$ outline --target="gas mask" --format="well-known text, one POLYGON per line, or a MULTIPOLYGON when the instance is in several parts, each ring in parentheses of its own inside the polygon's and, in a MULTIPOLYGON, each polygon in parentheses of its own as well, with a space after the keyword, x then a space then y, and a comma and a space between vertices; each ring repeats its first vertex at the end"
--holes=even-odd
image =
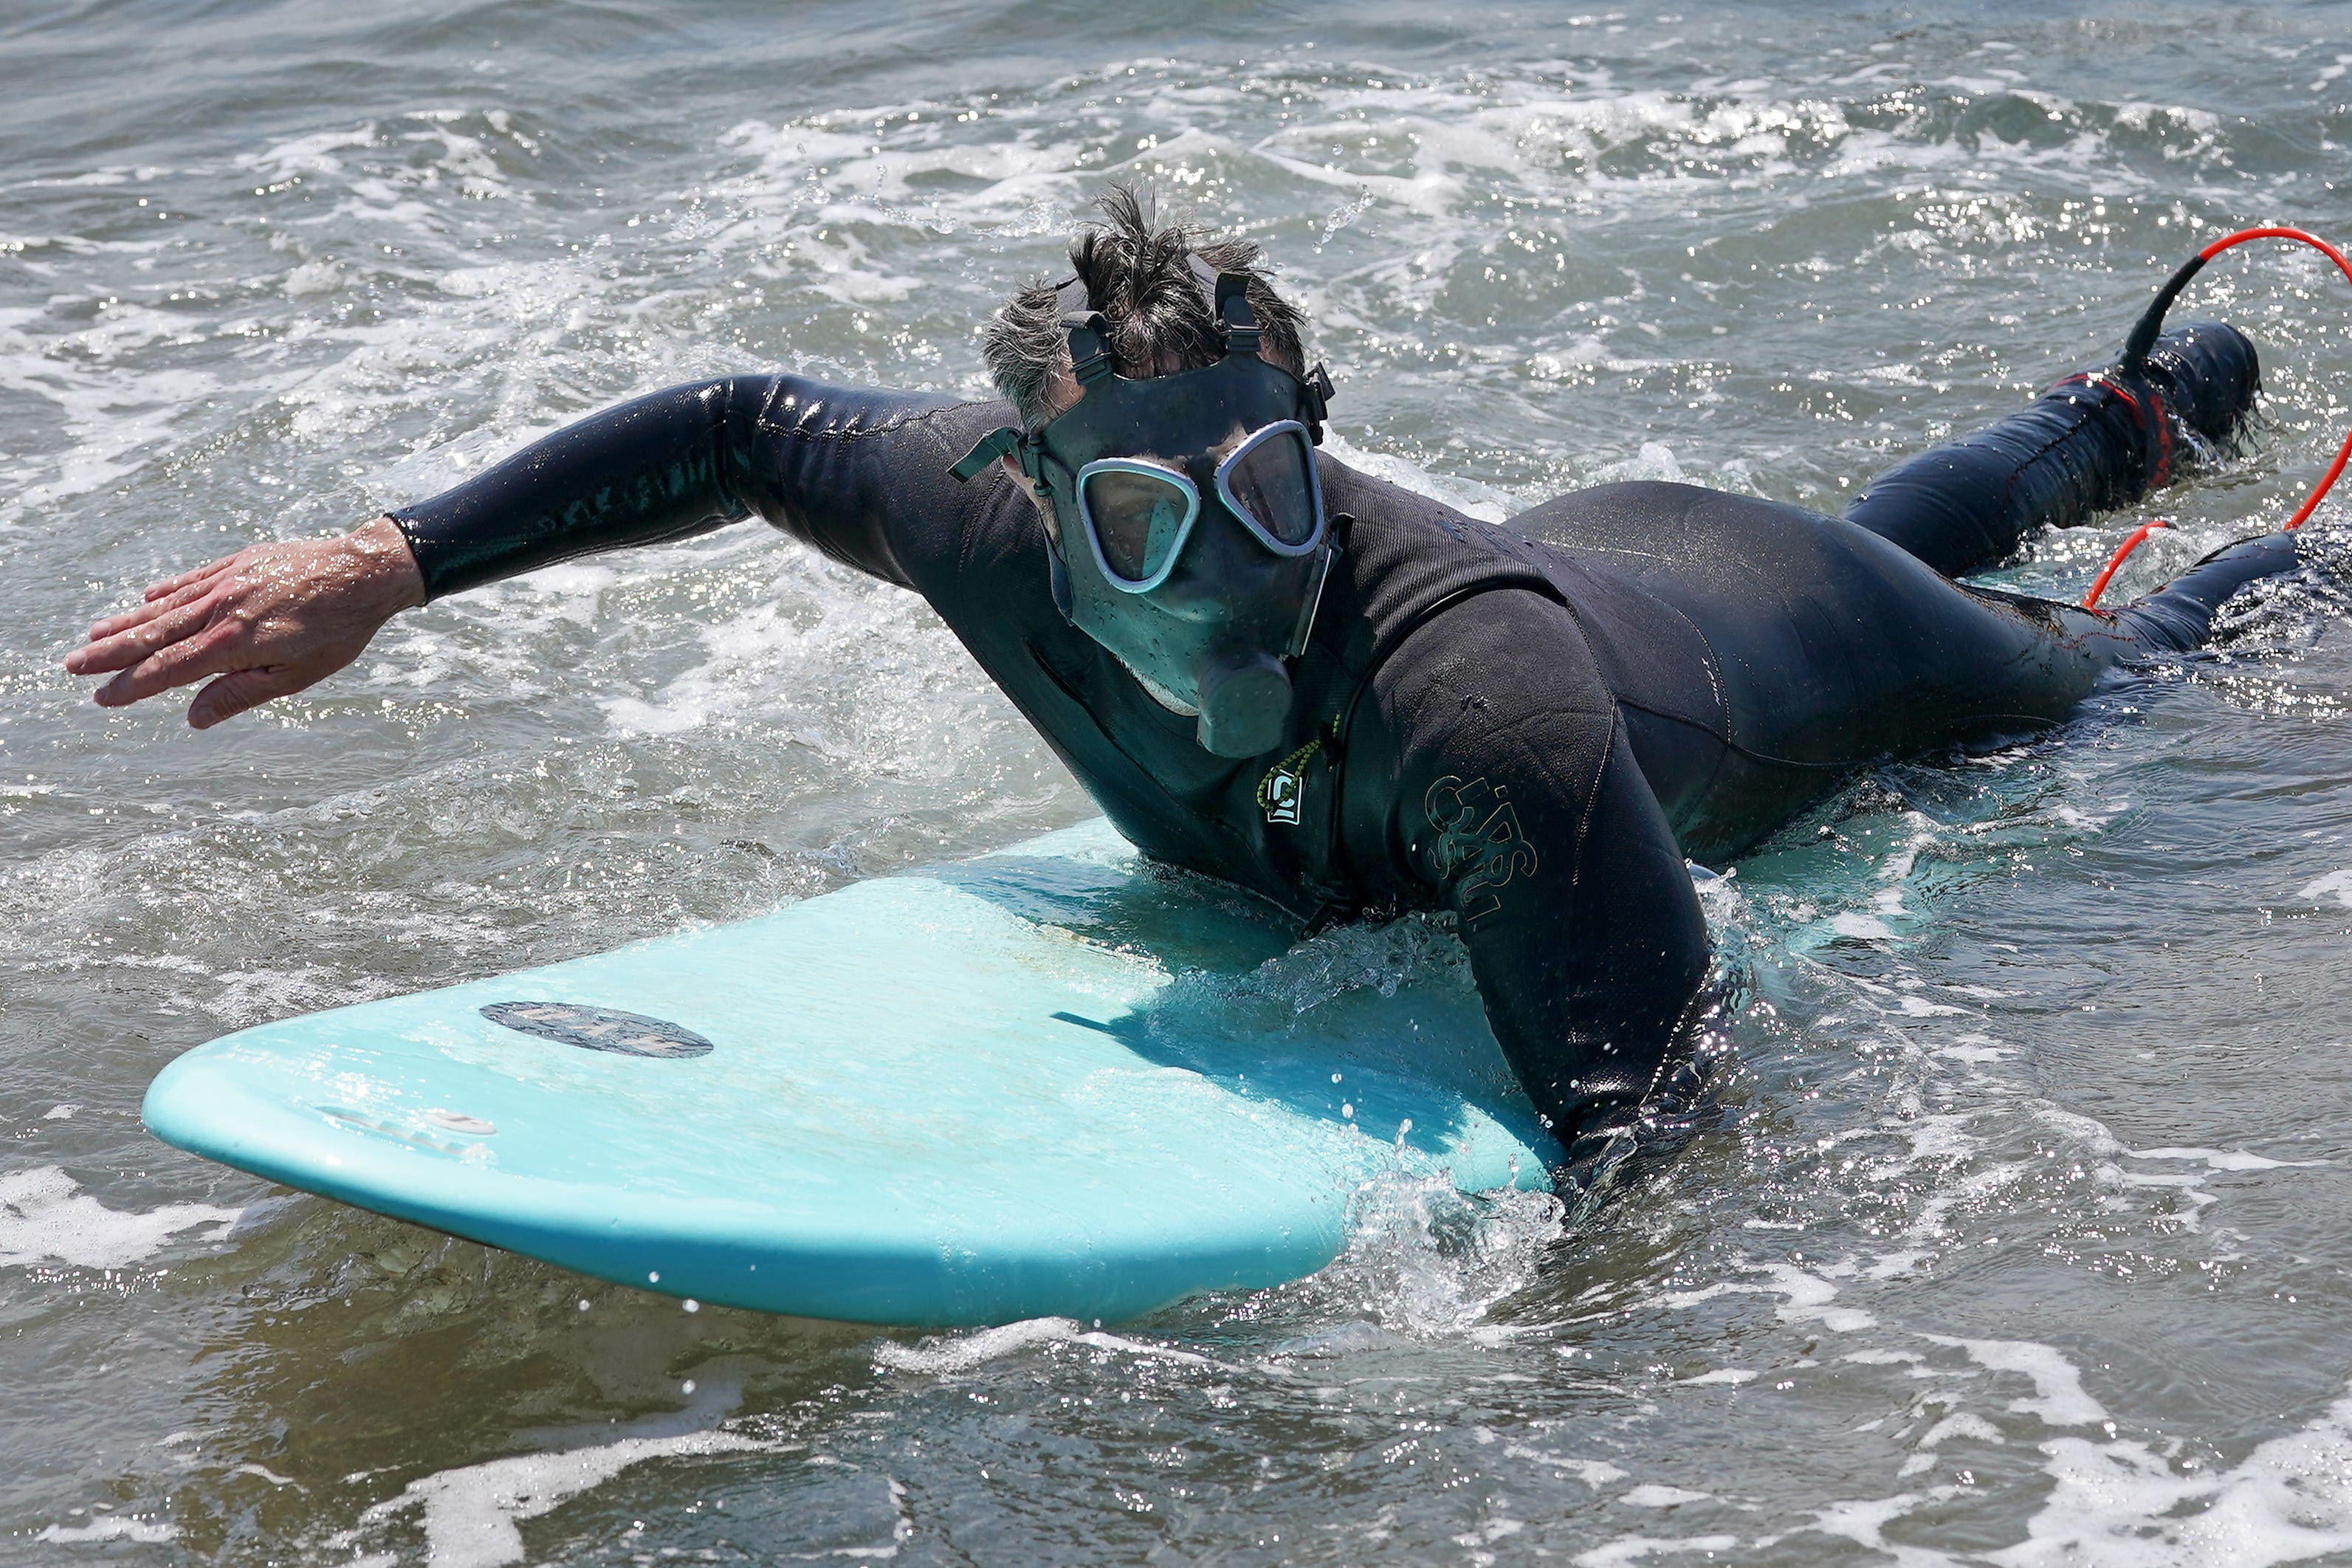
POLYGON ((950 471, 967 482, 1009 454, 1055 520, 1049 565, 1054 599, 1066 619, 1113 653, 1158 693, 1198 712, 1198 743, 1219 757, 1252 758, 1281 743, 1293 697, 1285 660, 1304 651, 1334 551, 1313 458, 1331 384, 1319 364, 1304 380, 1258 357, 1259 328, 1238 275, 1220 275, 1192 257, 1192 272, 1212 293, 1225 352, 1213 364, 1161 377, 1130 380, 1114 372, 1104 317, 1089 309, 1082 281, 1063 283, 1060 297, 1078 401, 1033 433, 1003 428, 983 438, 950 471))

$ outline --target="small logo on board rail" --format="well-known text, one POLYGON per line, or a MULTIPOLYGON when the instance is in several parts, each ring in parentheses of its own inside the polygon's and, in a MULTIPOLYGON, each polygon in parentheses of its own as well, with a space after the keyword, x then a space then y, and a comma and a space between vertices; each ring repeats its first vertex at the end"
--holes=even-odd
POLYGON ((541 1003, 515 1001, 483 1005, 478 1012, 492 1022, 526 1034, 589 1049, 638 1057, 668 1059, 705 1057, 715 1048, 709 1039, 672 1022, 633 1013, 570 1003, 541 1003))

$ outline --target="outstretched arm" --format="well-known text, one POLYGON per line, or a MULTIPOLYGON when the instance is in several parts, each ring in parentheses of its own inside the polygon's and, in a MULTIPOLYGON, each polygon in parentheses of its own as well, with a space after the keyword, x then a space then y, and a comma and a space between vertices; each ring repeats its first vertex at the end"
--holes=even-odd
POLYGON ((1384 666, 1373 689, 1398 755, 1398 833, 1412 865, 1454 908, 1489 1020, 1510 1064, 1574 1162, 1590 1144, 1629 1127, 1671 1063, 1708 963, 1707 938, 1693 885, 1661 808, 1633 759, 1622 721, 1573 617, 1554 601, 1513 589, 1476 595, 1413 633, 1384 666))
POLYGON ((677 386, 617 405, 551 435, 451 490, 392 514, 410 542, 432 598, 591 552, 690 536, 757 513, 837 559, 903 586, 914 586, 904 557, 916 529, 954 522, 938 514, 960 497, 946 479, 950 441, 930 427, 964 411, 993 418, 1003 411, 941 397, 831 385, 793 375, 761 375, 677 386))
POLYGON ((189 714, 201 729, 262 701, 299 690, 351 663, 391 615, 426 600, 587 553, 687 537, 758 513, 839 560, 909 587, 923 534, 957 531, 956 505, 971 505, 944 479, 962 425, 1001 420, 1001 410, 933 397, 834 386, 784 374, 685 384, 611 408, 543 438, 462 485, 337 539, 259 545, 150 587, 142 607, 100 622, 65 663, 72 674, 114 673, 96 700, 113 707, 212 676, 189 714))

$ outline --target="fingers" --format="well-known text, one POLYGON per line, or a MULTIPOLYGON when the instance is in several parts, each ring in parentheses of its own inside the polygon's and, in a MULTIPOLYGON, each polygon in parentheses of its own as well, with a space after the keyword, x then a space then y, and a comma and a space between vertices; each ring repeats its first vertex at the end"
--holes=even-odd
POLYGON ((135 621, 131 627, 72 651, 63 662, 68 674, 86 675, 124 669, 204 627, 211 607, 201 602, 158 609, 143 621, 135 621))
POLYGON ((90 641, 96 642, 150 621, 168 612, 203 597, 212 590, 213 579, 208 578, 183 586, 166 598, 153 599, 137 608, 102 619, 90 627, 88 635, 90 641))
POLYGON ((188 721, 193 729, 203 730, 268 700, 293 693, 308 684, 282 668, 235 671, 214 679, 199 692, 189 708, 188 721))
POLYGON ((149 585, 142 593, 142 598, 151 602, 176 593, 187 586, 199 583, 216 574, 236 560, 242 550, 217 559, 208 564, 187 571, 149 585))
POLYGON ((247 639, 246 627, 235 622, 219 622, 163 647, 118 674, 93 695, 100 706, 121 707, 207 676, 227 673, 242 653, 250 652, 236 646, 247 639))

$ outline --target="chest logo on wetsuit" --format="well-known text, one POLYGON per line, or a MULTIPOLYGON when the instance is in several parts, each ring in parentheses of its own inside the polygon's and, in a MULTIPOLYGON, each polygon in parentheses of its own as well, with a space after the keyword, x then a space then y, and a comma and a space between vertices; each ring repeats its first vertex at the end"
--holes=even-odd
POLYGON ((1299 822, 1304 783, 1297 772, 1277 768, 1266 775, 1260 786, 1259 796, 1266 822, 1272 825, 1295 826, 1299 822))
POLYGON ((1526 839, 1506 786, 1490 784, 1484 777, 1466 783, 1451 774, 1434 781, 1424 799, 1424 815, 1439 836, 1434 849, 1435 870, 1442 879, 1462 874, 1454 888, 1465 925, 1500 911, 1497 891, 1517 876, 1532 876, 1539 866, 1537 851, 1526 839))
POLYGON ((1297 826, 1300 821, 1305 791, 1305 773, 1308 760, 1323 748, 1328 736, 1318 734, 1271 768, 1261 780, 1255 796, 1268 825, 1297 826))

